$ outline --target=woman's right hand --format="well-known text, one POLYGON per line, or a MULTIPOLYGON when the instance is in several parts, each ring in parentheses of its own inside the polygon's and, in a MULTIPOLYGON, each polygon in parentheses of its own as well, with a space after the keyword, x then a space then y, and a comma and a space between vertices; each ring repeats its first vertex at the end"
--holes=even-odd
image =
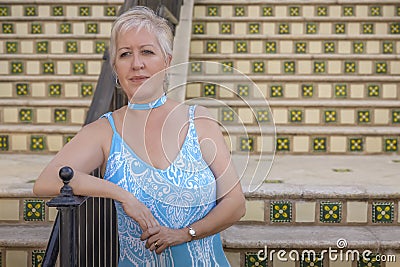
POLYGON ((154 227, 159 225, 158 221, 156 220, 151 212, 147 206, 146 206, 130 193, 128 193, 129 195, 126 200, 122 202, 122 206, 127 215, 129 216, 137 222, 140 226, 143 232, 150 228, 154 227))

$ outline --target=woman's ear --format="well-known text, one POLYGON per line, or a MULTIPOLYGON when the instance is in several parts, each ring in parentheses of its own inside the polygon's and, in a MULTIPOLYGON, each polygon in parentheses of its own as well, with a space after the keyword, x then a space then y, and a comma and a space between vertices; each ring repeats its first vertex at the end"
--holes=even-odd
POLYGON ((166 62, 165 60, 166 65, 165 63, 165 68, 169 68, 172 60, 172 56, 171 55, 167 55, 166 62))

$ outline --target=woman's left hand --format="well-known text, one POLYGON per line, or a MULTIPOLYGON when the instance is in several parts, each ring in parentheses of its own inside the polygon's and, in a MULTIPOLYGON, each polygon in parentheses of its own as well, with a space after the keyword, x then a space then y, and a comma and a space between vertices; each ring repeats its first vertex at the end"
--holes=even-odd
POLYGON ((166 249, 166 248, 186 242, 190 242, 191 238, 186 228, 180 229, 172 229, 167 227, 161 226, 156 226, 147 229, 141 236, 141 240, 146 240, 146 248, 151 250, 151 251, 155 250, 158 255, 166 249))

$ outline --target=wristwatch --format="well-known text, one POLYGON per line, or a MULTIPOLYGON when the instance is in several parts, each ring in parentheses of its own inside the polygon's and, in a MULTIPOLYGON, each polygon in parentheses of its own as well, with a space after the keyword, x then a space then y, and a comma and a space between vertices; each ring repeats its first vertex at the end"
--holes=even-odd
POLYGON ((196 236, 196 231, 190 226, 186 227, 189 229, 188 232, 189 234, 192 238, 193 240, 196 236))

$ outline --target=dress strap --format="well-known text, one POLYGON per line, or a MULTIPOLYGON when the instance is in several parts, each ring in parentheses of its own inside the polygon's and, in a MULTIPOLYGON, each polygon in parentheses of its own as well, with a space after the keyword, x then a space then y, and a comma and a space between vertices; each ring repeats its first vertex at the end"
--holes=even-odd
POLYGON ((192 124, 194 120, 195 116, 195 110, 197 106, 198 105, 192 105, 190 106, 189 107, 189 122, 192 124))
POLYGON ((109 122, 111 127, 112 127, 113 132, 116 133, 116 129, 114 121, 112 116, 112 112, 109 112, 104 114, 99 118, 107 118, 109 122))

